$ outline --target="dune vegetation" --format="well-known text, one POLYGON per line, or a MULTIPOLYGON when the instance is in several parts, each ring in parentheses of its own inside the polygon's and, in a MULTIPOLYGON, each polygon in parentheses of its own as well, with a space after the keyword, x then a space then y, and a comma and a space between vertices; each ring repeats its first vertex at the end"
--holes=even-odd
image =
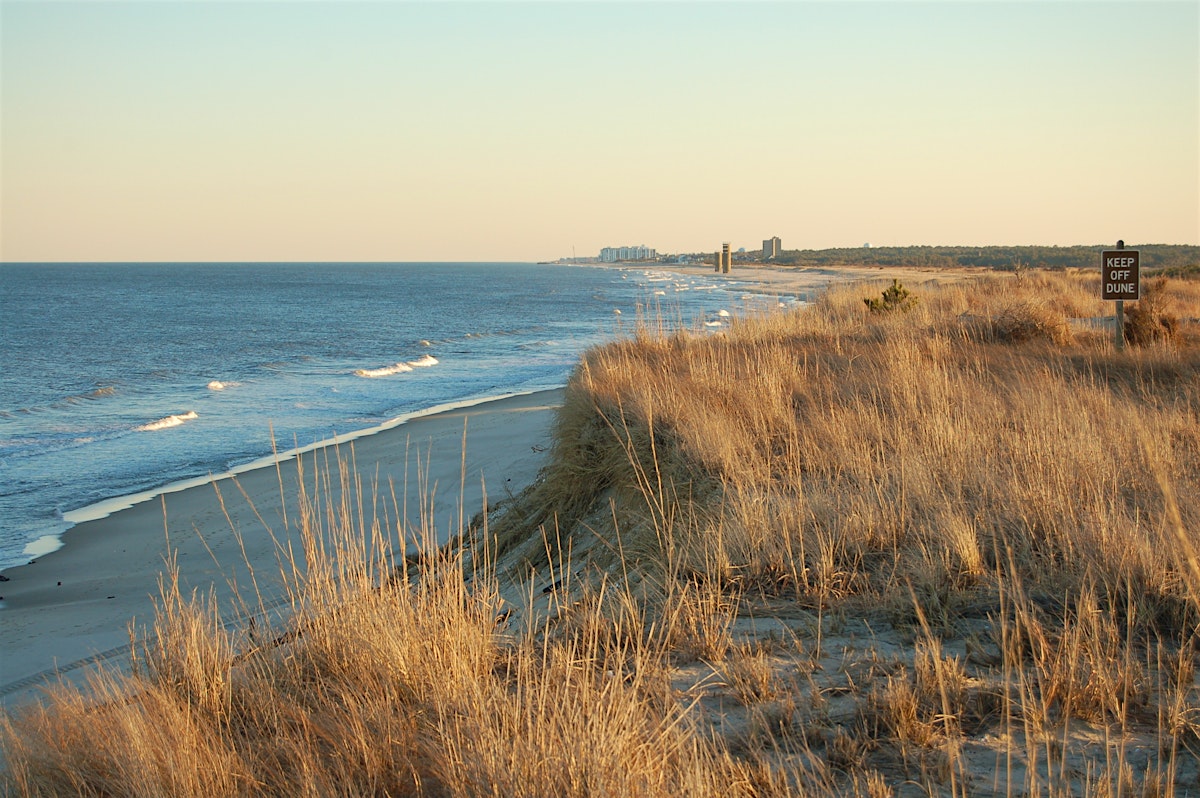
POLYGON ((833 288, 800 310, 743 315, 717 333, 684 331, 647 316, 628 337, 587 352, 567 387, 548 464, 534 484, 478 516, 449 547, 429 546, 429 530, 402 528, 386 487, 361 486, 344 462, 307 474, 293 513, 306 550, 288 576, 289 612, 227 630, 211 600, 182 594, 168 571, 156 624, 139 637, 128 667, 96 671, 86 690, 55 687, 43 702, 0 718, 4 786, 15 795, 432 795, 436 796, 1185 795, 1200 787, 1200 282, 1156 280, 1126 316, 1131 346, 1114 348, 1095 275, 1029 270, 937 286, 873 283, 833 288))

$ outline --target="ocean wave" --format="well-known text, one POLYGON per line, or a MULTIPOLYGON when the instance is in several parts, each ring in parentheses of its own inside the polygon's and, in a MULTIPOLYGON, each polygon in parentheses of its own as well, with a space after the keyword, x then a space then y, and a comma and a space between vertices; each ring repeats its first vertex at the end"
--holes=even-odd
POLYGON ((379 378, 412 371, 416 368, 430 367, 439 364, 438 360, 430 355, 425 355, 417 360, 397 363, 388 366, 372 369, 359 369, 354 372, 358 377, 373 378, 379 378))
POLYGON ((359 369, 354 372, 358 377, 373 378, 377 378, 390 376, 401 373, 410 372, 414 369, 406 363, 397 363, 389 366, 373 369, 359 369))
POLYGON ((130 434, 134 431, 127 427, 121 430, 113 429, 79 433, 68 432, 57 434, 36 434, 0 440, 0 467, 4 466, 6 462, 38 457, 48 454, 88 446, 93 443, 113 440, 130 434))
POLYGON ((240 386, 242 383, 233 381, 227 382, 216 380, 212 380, 207 385, 207 389, 214 391, 221 391, 226 389, 240 386))
POLYGON ((11 418, 20 415, 27 415, 38 414, 68 407, 101 400, 116 395, 116 386, 109 385, 100 387, 90 391, 70 395, 53 400, 46 405, 21 407, 8 410, 0 410, 0 418, 11 418))
POLYGON ((108 385, 98 388, 92 391, 87 392, 67 397, 64 401, 69 404, 74 404, 86 401, 94 401, 115 395, 116 391, 115 386, 108 385))
POLYGON ((137 427, 137 431, 156 431, 181 425, 187 421, 198 418, 198 414, 194 411, 188 411, 187 413, 171 415, 153 422, 137 427))

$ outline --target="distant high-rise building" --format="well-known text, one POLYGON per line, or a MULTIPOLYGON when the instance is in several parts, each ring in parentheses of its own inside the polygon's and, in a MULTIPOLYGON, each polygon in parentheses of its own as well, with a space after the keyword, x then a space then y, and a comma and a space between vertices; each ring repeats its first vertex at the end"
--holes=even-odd
POLYGON ((763 241, 763 257, 768 259, 778 257, 781 250, 781 241, 779 237, 773 237, 763 241))
POLYGON ((599 260, 610 263, 621 261, 631 261, 654 260, 658 257, 655 249, 646 247, 642 245, 637 246, 613 247, 606 247, 601 250, 599 260))

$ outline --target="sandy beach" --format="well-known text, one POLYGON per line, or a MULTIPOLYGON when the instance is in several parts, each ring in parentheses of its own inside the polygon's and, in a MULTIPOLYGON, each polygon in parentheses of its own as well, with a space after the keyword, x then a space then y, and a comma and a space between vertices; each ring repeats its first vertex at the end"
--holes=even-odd
MULTIPOLYGON (((296 529, 297 463, 294 459, 166 494, 78 525, 65 532, 62 548, 3 574, 9 579, 0 583, 0 701, 9 708, 29 700, 57 673, 73 679, 87 670, 78 666, 98 655, 125 656, 131 623, 141 627, 152 624, 159 580, 170 552, 177 558, 183 594, 212 592, 227 610, 235 588, 244 597, 259 591, 268 602, 279 592, 281 547, 298 544, 291 532, 296 529)), ((365 500, 377 494, 379 511, 393 508, 392 490, 411 527, 420 525, 423 511, 444 541, 487 503, 493 504, 530 483, 543 463, 555 407, 561 404, 561 390, 511 397, 413 419, 390 429, 302 455, 305 484, 311 488, 316 473, 337 472, 339 455, 360 479, 365 500)))
POLYGON ((926 282, 941 283, 952 282, 985 274, 985 269, 856 266, 852 265, 820 268, 793 266, 752 264, 740 265, 736 261, 730 274, 719 275, 714 272, 712 265, 666 265, 657 268, 682 274, 722 278, 734 282, 746 283, 748 292, 791 296, 801 300, 810 300, 831 284, 843 284, 898 279, 909 286, 918 286, 926 282))

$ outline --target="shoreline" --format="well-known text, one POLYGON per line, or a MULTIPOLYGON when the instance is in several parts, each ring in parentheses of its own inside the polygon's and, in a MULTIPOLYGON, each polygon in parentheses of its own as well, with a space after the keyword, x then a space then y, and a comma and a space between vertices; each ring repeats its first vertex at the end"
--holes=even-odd
MULTIPOLYGON (((359 439, 384 432, 419 419, 499 401, 535 394, 563 390, 559 387, 443 403, 426 409, 403 414, 380 424, 253 459, 245 463, 217 472, 179 479, 148 489, 106 498, 62 513, 63 520, 69 526, 55 534, 45 535, 27 544, 25 551, 33 561, 58 551, 65 545, 64 537, 81 524, 106 518, 114 514, 171 493, 176 493, 239 476, 251 471, 285 465, 299 457, 317 450, 348 444, 359 439), (30 553, 29 548, 43 544, 49 548, 30 553)), ((24 563, 0 569, 0 574, 30 564, 24 563)))
MULTIPOLYGON (((836 283, 848 284, 896 279, 919 285, 926 282, 940 283, 955 282, 980 276, 989 270, 982 268, 899 267, 855 265, 819 267, 793 266, 766 264, 735 264, 729 273, 717 273, 711 264, 647 264, 643 267, 692 276, 705 276, 723 278, 731 282, 747 283, 747 290, 755 287, 754 293, 778 294, 783 293, 794 295, 798 299, 810 301, 813 295, 836 283)), ((627 264, 625 268, 644 268, 636 264, 627 264)))
POLYGON ((726 290, 738 289, 747 294, 811 303, 833 284, 849 286, 861 283, 884 282, 897 279, 916 289, 925 284, 939 285, 976 279, 990 272, 987 267, 908 267, 845 265, 816 267, 753 263, 743 264, 734 263, 730 273, 717 273, 712 264, 628 263, 595 263, 595 267, 625 270, 655 271, 694 277, 710 277, 725 283, 726 290))
POLYGON ((320 495, 330 488, 337 494, 339 470, 345 472, 351 492, 360 489, 368 526, 374 518, 394 531, 398 515, 405 516, 405 529, 426 528, 442 543, 478 512, 531 483, 543 464, 556 408, 562 404, 562 387, 429 409, 330 441, 303 447, 233 473, 160 488, 138 501, 76 524, 63 533, 61 548, 6 570, 0 591, 0 702, 9 707, 30 699, 44 682, 101 653, 128 651, 131 624, 143 630, 152 624, 159 581, 170 557, 177 563, 182 594, 212 595, 226 612, 239 606, 239 597, 252 606, 279 596, 290 550, 299 551, 295 506, 301 475, 311 496, 318 478, 320 495))

